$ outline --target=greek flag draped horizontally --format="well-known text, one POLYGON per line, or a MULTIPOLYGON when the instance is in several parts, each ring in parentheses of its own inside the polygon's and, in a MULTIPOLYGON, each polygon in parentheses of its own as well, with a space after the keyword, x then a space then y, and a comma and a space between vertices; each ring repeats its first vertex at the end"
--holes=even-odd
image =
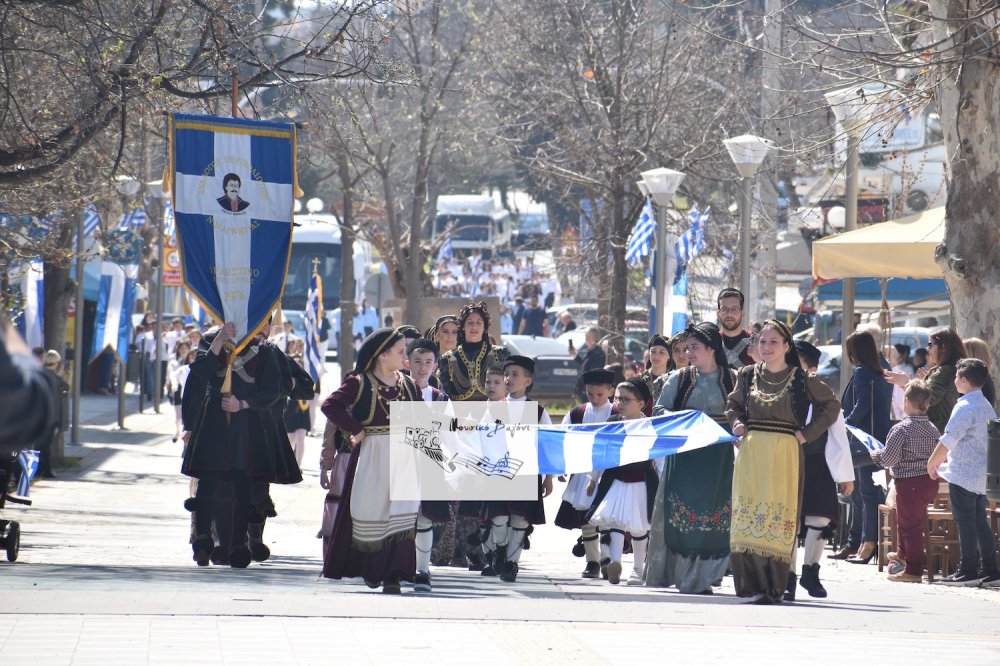
POLYGON ((295 177, 296 133, 295 124, 175 113, 170 118, 172 192, 184 285, 218 322, 235 322, 237 349, 242 349, 267 321, 281 299, 290 259, 294 197, 298 194, 295 177))
POLYGON ((324 371, 323 362, 319 350, 320 345, 319 338, 320 319, 323 315, 321 310, 322 296, 322 281, 319 275, 314 272, 309 287, 304 315, 305 341, 305 349, 304 366, 311 376, 318 391, 320 377, 324 371))
POLYGON ((133 312, 136 294, 137 265, 123 265, 109 261, 102 261, 93 342, 90 358, 91 362, 106 349, 114 350, 121 362, 125 363, 129 343, 131 339, 132 327, 131 317, 133 312))
POLYGON ((606 469, 698 449, 712 445, 736 441, 734 437, 713 420, 700 411, 686 410, 670 414, 641 419, 600 424, 538 426, 538 461, 540 474, 557 474, 580 473, 606 469))

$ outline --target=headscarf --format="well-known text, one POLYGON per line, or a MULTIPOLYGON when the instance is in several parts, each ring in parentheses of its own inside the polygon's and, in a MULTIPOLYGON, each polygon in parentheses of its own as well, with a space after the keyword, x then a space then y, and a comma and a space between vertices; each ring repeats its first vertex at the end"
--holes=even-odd
POLYGON ((731 393, 735 385, 729 366, 720 330, 717 324, 710 322, 703 322, 696 325, 690 324, 685 331, 685 339, 695 338, 711 350, 718 368, 720 379, 720 385, 725 395, 731 393))
POLYGON ((374 367, 377 357, 389 349, 397 342, 404 338, 397 329, 389 328, 380 328, 367 336, 363 341, 357 355, 356 363, 353 373, 360 374, 370 371, 374 367))
POLYGON ((425 338, 436 342, 436 336, 442 324, 448 322, 454 322, 458 326, 458 318, 454 315, 448 314, 439 317, 431 327, 427 329, 424 336, 425 338))
POLYGON ((471 314, 478 314, 484 319, 484 330, 482 343, 489 344, 489 331, 491 323, 491 317, 485 302, 480 301, 470 303, 464 306, 460 311, 457 322, 459 326, 458 335, 458 344, 465 344, 464 329, 466 321, 471 314))
POLYGON ((672 350, 671 341, 666 337, 660 334, 654 334, 649 340, 647 347, 648 350, 655 346, 661 346, 665 348, 670 352, 672 350))
POLYGON ((762 325, 761 330, 769 327, 775 329, 783 339, 789 345, 789 349, 785 355, 785 361, 788 366, 792 368, 801 368, 800 362, 794 339, 790 328, 784 323, 775 319, 766 319, 762 325))

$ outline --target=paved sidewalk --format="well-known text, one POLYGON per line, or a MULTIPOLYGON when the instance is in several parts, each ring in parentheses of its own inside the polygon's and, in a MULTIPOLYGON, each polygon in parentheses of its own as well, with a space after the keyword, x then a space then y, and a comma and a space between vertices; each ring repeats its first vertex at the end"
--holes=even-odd
MULTIPOLYGON (((457 569, 434 570, 434 594, 387 597, 353 581, 336 582, 320 578, 320 541, 316 538, 324 492, 318 484, 319 439, 308 438, 302 484, 272 488, 279 516, 269 522, 265 536, 274 557, 246 570, 194 566, 188 545, 189 515, 181 508, 190 484, 179 472, 181 443, 173 443, 173 413, 129 415, 126 432, 114 430, 116 399, 88 396, 82 413, 90 415, 82 446, 70 454, 84 457, 79 467, 32 487, 33 508, 11 507, 4 513, 23 522, 22 553, 18 563, 0 562, 0 658, 6 663, 279 663, 495 663, 633 663, 669 658, 680 663, 723 661, 790 663, 809 655, 810 662, 831 663, 870 657, 883 665, 946 658, 948 663, 1000 664, 1000 592, 888 583, 873 567, 824 560, 822 574, 831 597, 769 607, 749 606, 733 596, 731 578, 712 596, 685 596, 669 590, 649 590, 580 579, 583 561, 569 555, 576 536, 550 525, 537 528, 516 585, 457 569)), ((554 517, 559 497, 547 502, 547 515, 554 517)))

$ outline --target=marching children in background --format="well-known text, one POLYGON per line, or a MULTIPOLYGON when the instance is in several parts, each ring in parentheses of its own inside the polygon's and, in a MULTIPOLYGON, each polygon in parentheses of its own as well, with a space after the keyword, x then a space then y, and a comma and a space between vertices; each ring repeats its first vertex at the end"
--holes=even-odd
MULTIPOLYGON (((416 571, 414 579, 414 592, 432 592, 430 571, 431 557, 433 546, 433 523, 445 523, 451 520, 447 501, 426 501, 421 501, 416 523, 415 541, 416 555, 416 571)), ((438 359, 438 350, 435 343, 426 339, 418 338, 410 341, 407 347, 407 357, 410 375, 425 402, 447 401, 448 397, 443 391, 429 385, 430 378, 437 369, 438 359)))
POLYGON ((174 356, 169 363, 167 381, 168 397, 175 410, 175 431, 172 441, 176 442, 180 437, 183 431, 182 402, 184 387, 190 372, 189 366, 197 356, 197 349, 192 350, 190 343, 181 341, 177 343, 174 356))
POLYGON ((895 582, 921 582, 924 566, 924 533, 927 517, 927 507, 938 492, 939 482, 928 475, 928 461, 937 445, 941 432, 926 418, 932 394, 923 380, 911 380, 905 387, 902 407, 905 417, 890 429, 884 449, 871 451, 872 461, 881 467, 889 468, 894 479, 896 492, 896 515, 898 535, 898 551, 887 554, 890 561, 889 579, 895 582), (892 562, 898 562, 906 567, 901 571, 893 572, 892 562))
MULTIPOLYGON (((537 500, 517 501, 488 501, 483 503, 482 519, 491 523, 489 540, 495 548, 495 559, 494 568, 503 582, 515 582, 519 567, 519 560, 524 544, 524 539, 530 525, 545 524, 543 498, 552 493, 552 475, 539 476, 539 492, 537 500)), ((509 415, 512 421, 516 423, 524 421, 512 403, 526 402, 528 392, 532 384, 535 367, 534 361, 528 357, 512 355, 507 358, 504 367, 509 415)), ((542 406, 537 404, 537 425, 551 425, 551 419, 542 406)))
MULTIPOLYGON (((601 551, 597 526, 587 523, 586 514, 595 498, 590 483, 600 477, 600 471, 590 473, 572 474, 562 497, 562 502, 555 520, 557 526, 570 530, 581 529, 582 535, 574 549, 574 555, 581 550, 586 559, 586 563, 582 578, 598 578, 600 574, 601 551)), ((583 373, 582 378, 588 401, 571 409, 564 417, 562 424, 605 423, 617 411, 610 401, 614 391, 614 372, 603 369, 594 369, 583 373)))
POLYGON ((948 481, 952 515, 957 527, 961 552, 958 571, 940 580, 945 585, 1000 587, 1000 570, 998 566, 995 539, 987 518, 986 478, 987 450, 988 442, 987 423, 998 417, 993 407, 984 396, 981 389, 989 377, 986 365, 978 359, 966 358, 957 363, 954 384, 960 396, 954 407, 939 442, 927 464, 927 472, 932 479, 943 478, 948 481))
MULTIPOLYGON (((652 508, 658 482, 658 474, 653 461, 649 460, 604 470, 598 483, 591 480, 587 490, 596 493, 592 508, 587 515, 588 522, 597 526, 603 534, 608 532, 610 544, 610 561, 606 569, 608 581, 615 586, 619 583, 622 571, 621 562, 626 531, 632 535, 633 569, 627 581, 627 585, 642 585, 642 580, 652 508)), ((617 385, 615 396, 615 406, 619 413, 610 417, 609 421, 641 419, 645 416, 644 410, 651 400, 651 394, 647 384, 640 376, 617 385)))

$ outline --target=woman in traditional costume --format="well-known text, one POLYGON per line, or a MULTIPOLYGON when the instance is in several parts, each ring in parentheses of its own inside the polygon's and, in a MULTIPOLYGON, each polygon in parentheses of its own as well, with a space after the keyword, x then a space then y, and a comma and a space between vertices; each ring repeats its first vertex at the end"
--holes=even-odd
POLYGON ((657 384, 657 380, 661 378, 665 379, 668 372, 668 365, 671 360, 671 340, 662 335, 654 334, 650 339, 647 346, 648 367, 640 376, 647 386, 653 402, 658 398, 659 390, 662 389, 663 381, 657 384))
POLYGON ((786 588, 798 529, 802 484, 802 444, 819 438, 837 419, 841 403, 817 377, 802 371, 789 327, 773 319, 765 321, 758 339, 758 350, 762 361, 739 371, 737 385, 728 398, 726 414, 735 435, 743 437, 734 468, 730 546, 736 594, 762 604, 781 603, 786 588), (810 404, 812 408, 812 420, 805 426, 810 404))
MULTIPOLYGON (((506 348, 491 345, 487 337, 491 321, 491 316, 484 302, 469 303, 461 309, 458 319, 458 345, 440 356, 438 375, 440 387, 453 401, 486 401, 485 384, 487 369, 494 365, 502 366, 507 357, 506 348)), ((483 565, 479 519, 481 502, 460 502, 457 508, 455 523, 455 551, 451 565, 463 566, 467 563, 469 570, 482 571, 483 565)))
MULTIPOLYGON (((649 587, 677 587, 680 592, 688 594, 711 594, 713 583, 722 579, 729 564, 730 525, 734 451, 730 444, 720 444, 671 456, 666 459, 654 505, 645 583, 649 587)), ((685 338, 689 365, 669 374, 654 410, 655 415, 690 409, 701 411, 729 430, 725 416, 726 401, 735 384, 735 372, 728 367, 719 327, 712 322, 688 327, 685 338)))
POLYGON ((420 392, 411 378, 401 372, 405 353, 405 338, 395 329, 383 328, 375 331, 363 341, 354 371, 348 376, 343 385, 326 399, 321 410, 337 427, 349 434, 352 449, 341 501, 329 546, 325 552, 323 575, 329 578, 362 577, 371 588, 382 586, 385 593, 399 594, 401 580, 413 580, 416 565, 414 537, 419 501, 394 501, 390 499, 390 406, 394 401, 421 401, 420 392))

